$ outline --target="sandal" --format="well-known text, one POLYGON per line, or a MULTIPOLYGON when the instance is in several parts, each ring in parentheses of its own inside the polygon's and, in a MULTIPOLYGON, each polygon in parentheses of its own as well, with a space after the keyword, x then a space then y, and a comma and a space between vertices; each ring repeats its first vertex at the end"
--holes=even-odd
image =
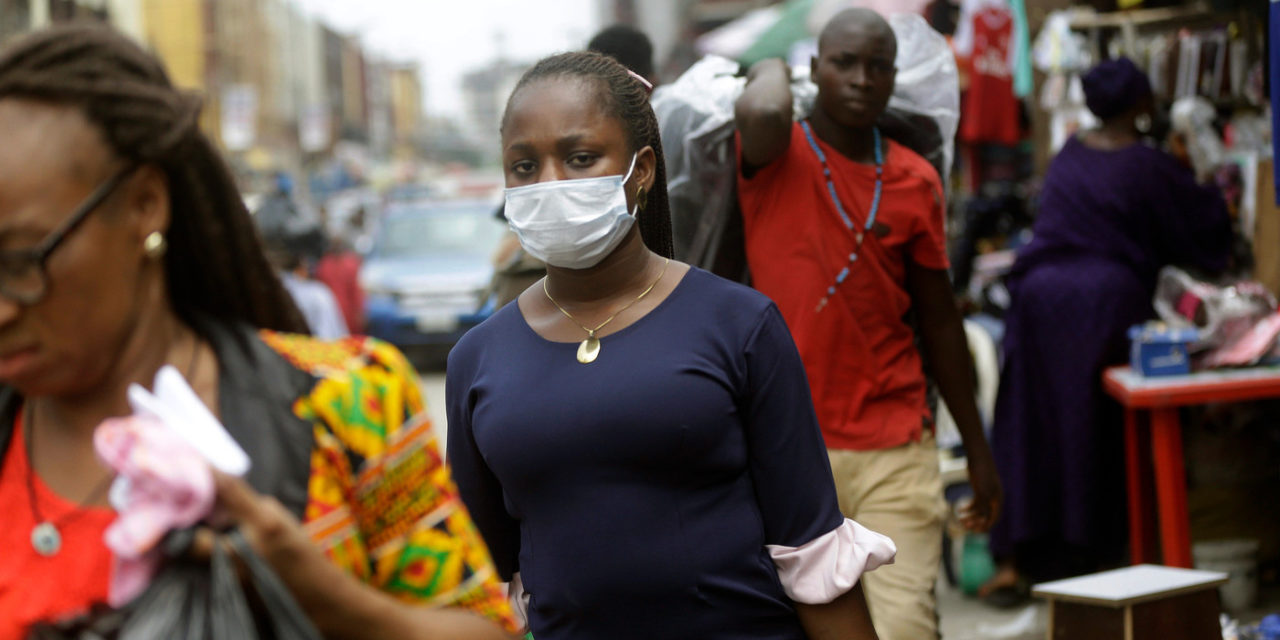
POLYGON ((980 598, 988 606, 1001 609, 1013 609, 1026 604, 1030 599, 1030 584, 1024 579, 1020 578, 1014 586, 999 586, 980 598))

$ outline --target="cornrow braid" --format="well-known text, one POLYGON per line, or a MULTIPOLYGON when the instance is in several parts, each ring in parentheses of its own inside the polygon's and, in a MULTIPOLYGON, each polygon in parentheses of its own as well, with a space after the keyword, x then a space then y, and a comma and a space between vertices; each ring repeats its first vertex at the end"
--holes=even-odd
MULTIPOLYGON (((653 147, 656 157, 656 178, 643 203, 643 211, 637 215, 643 241, 649 249, 664 257, 673 257, 671 218, 667 187, 665 162, 657 119, 649 103, 649 89, 613 58, 596 52, 587 51, 563 53, 542 59, 523 75, 512 92, 512 99, 523 87, 540 80, 559 77, 578 77, 593 81, 599 88, 605 112, 620 121, 628 137, 628 144, 633 152, 648 146, 653 147)), ((504 113, 503 127, 507 118, 504 113)))
POLYGON ((198 329, 206 318, 226 322, 244 322, 260 328, 307 333, 307 324, 265 257, 257 230, 243 202, 227 164, 198 126, 201 98, 173 87, 161 63, 122 34, 101 25, 72 25, 43 30, 14 41, 0 53, 0 97, 25 98, 78 108, 100 129, 114 154, 128 163, 151 164, 161 169, 167 176, 171 215, 164 264, 170 301, 181 320, 198 329))

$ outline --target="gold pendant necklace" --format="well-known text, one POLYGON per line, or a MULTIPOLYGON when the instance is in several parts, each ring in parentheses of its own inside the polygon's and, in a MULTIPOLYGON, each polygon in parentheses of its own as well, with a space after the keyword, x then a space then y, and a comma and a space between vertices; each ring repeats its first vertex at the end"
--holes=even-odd
POLYGON ((589 328, 582 324, 558 303, 551 295, 547 287, 547 279, 543 278, 543 290, 547 298, 562 314, 588 334, 586 338, 579 345, 577 352, 577 360, 583 364, 590 364, 598 358, 601 350, 601 342, 595 335, 624 311, 640 301, 649 294, 664 277, 670 262, 670 257, 665 261, 661 272, 657 279, 635 298, 619 309, 602 323, 593 329, 589 328))

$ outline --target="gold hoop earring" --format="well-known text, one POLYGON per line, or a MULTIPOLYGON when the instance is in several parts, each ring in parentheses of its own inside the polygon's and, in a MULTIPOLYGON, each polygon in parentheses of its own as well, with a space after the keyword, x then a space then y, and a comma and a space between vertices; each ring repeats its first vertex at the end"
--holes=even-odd
POLYGON ((642 185, 638 187, 636 194, 636 201, 638 209, 642 211, 646 208, 647 201, 646 203, 645 197, 647 194, 645 187, 642 185))
POLYGON ((144 240, 144 252, 147 257, 154 260, 162 257, 165 253, 167 249, 167 242, 163 234, 159 231, 152 231, 144 240))

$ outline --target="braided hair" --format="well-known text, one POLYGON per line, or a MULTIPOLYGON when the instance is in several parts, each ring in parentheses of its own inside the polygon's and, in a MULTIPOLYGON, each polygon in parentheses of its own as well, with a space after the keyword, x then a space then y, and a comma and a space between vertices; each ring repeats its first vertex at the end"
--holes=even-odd
POLYGON ((75 25, 47 29, 16 40, 0 52, 0 98, 22 98, 78 108, 100 130, 113 154, 130 164, 153 164, 167 176, 171 217, 164 263, 169 299, 180 319, 198 329, 206 319, 231 323, 242 322, 261 328, 306 333, 307 324, 265 257, 261 242, 227 164, 199 127, 200 97, 174 87, 160 62, 122 34, 103 26, 75 25))
MULTIPOLYGON (((646 146, 653 148, 656 158, 656 174, 654 183, 639 206, 644 210, 638 214, 638 223, 645 246, 663 257, 673 257, 671 218, 666 179, 665 162, 657 119, 649 103, 649 88, 611 57, 594 51, 562 53, 542 59, 523 75, 512 92, 512 98, 524 87, 540 80, 561 77, 575 77, 590 80, 598 87, 598 96, 606 113, 620 121, 627 135, 630 150, 634 152, 646 146)), ((509 97, 507 108, 509 112, 511 102, 509 97)))

